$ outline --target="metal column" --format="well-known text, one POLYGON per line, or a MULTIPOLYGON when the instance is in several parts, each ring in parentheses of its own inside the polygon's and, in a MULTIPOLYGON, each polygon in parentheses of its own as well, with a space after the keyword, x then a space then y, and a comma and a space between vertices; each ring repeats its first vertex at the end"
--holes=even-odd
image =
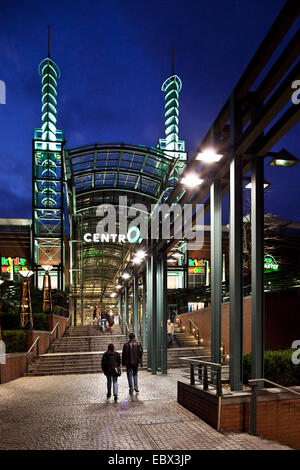
POLYGON ((230 164, 230 233, 229 254, 230 276, 229 282, 230 286, 230 378, 231 390, 242 390, 243 384, 243 370, 242 365, 243 343, 243 301, 242 278, 243 259, 242 240, 242 158, 239 156, 234 156, 230 164))
POLYGON ((252 379, 260 378, 264 378, 264 160, 260 157, 255 157, 252 161, 251 188, 251 250, 252 268, 251 272, 252 280, 252 364, 251 375, 252 379))
POLYGON ((143 349, 146 349, 147 345, 146 332, 146 318, 147 298, 146 291, 147 293, 146 277, 144 273, 143 275, 143 279, 142 302, 142 309, 143 329, 143 338, 142 343, 143 341, 143 349))
POLYGON ((163 374, 167 374, 167 318, 168 314, 167 309, 167 266, 166 257, 165 255, 161 261, 161 274, 162 296, 162 365, 161 369, 163 374))
POLYGON ((137 339, 138 337, 138 276, 135 272, 134 274, 133 285, 133 330, 136 336, 137 339))
POLYGON ((157 367, 158 363, 157 358, 157 326, 158 328, 157 319, 157 294, 156 271, 156 259, 155 255, 151 254, 150 261, 151 266, 150 275, 150 292, 151 296, 150 298, 151 320, 151 329, 150 333, 151 349, 151 370, 152 374, 157 374, 157 367))
POLYGON ((129 331, 128 332, 127 330, 129 330, 129 286, 127 283, 125 286, 125 294, 124 305, 125 323, 126 328, 126 335, 129 331))
POLYGON ((123 333, 123 319, 122 302, 122 293, 120 292, 118 300, 118 308, 119 322, 123 333))
MULTIPOLYGON (((222 292, 222 218, 221 216, 222 212, 221 203, 222 198, 221 193, 221 181, 218 179, 211 184, 211 266, 211 360, 215 363, 221 363, 221 314, 222 292)), ((209 269, 207 265, 205 269, 209 269)))
POLYGON ((162 288, 162 265, 160 257, 156 263, 156 274, 157 296, 157 369, 161 371, 162 341, 162 299, 163 295, 162 288))
POLYGON ((147 371, 151 371, 152 356, 151 351, 151 332, 152 312, 152 304, 151 297, 152 299, 151 288, 151 261, 149 260, 148 259, 146 268, 147 278, 147 371))

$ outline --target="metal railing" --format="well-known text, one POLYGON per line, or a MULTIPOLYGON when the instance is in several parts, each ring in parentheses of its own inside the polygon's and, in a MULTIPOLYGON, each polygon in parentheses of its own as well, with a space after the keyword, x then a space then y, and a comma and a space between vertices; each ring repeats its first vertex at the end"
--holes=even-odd
POLYGON ((267 379, 264 378, 252 379, 248 381, 251 386, 251 402, 250 425, 250 435, 257 435, 257 401, 258 389, 258 385, 262 383, 262 384, 266 383, 273 386, 273 387, 281 389, 285 391, 293 394, 300 397, 300 392, 296 392, 296 391, 284 386, 278 384, 267 379))
POLYGON ((34 358, 35 357, 38 358, 39 356, 39 343, 40 337, 38 336, 29 349, 26 354, 26 373, 28 373, 29 363, 29 355, 33 349, 36 343, 36 356, 34 356, 34 352, 32 353, 34 358))
POLYGON ((54 338, 51 339, 51 338, 55 331, 56 335, 55 333, 55 339, 58 339, 58 332, 59 322, 57 322, 53 329, 50 333, 49 338, 49 349, 51 345, 54 340, 54 338))
POLYGON ((190 357, 180 357, 179 360, 185 361, 189 363, 188 367, 184 370, 187 375, 183 375, 183 377, 188 378, 191 385, 202 384, 203 390, 216 389, 216 396, 222 396, 222 365, 217 363, 209 362, 202 359, 204 358, 190 357))
POLYGON ((199 347, 200 343, 200 333, 199 328, 195 322, 193 320, 189 319, 189 322, 190 334, 194 336, 197 341, 199 347))
POLYGON ((126 330, 126 336, 128 336, 129 332, 129 326, 127 322, 126 323, 126 319, 124 322, 126 330))

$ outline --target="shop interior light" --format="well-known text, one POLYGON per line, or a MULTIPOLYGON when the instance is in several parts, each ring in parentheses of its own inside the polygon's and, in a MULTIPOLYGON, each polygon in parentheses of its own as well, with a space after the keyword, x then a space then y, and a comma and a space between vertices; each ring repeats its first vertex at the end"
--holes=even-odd
POLYGON ((133 264, 141 264, 142 260, 143 259, 139 258, 136 257, 132 259, 133 264))
POLYGON ((112 298, 116 296, 117 294, 114 292, 113 291, 110 295, 111 298, 112 296, 112 298))
POLYGON ((122 275, 122 278, 126 280, 130 278, 130 274, 126 272, 125 271, 122 275))
POLYGON ((122 285, 120 284, 118 284, 114 287, 117 289, 123 288, 122 287, 122 285))
POLYGON ((0 279, 0 285, 4 283, 5 281, 0 279))
POLYGON ((47 272, 51 271, 53 268, 53 266, 51 265, 42 265, 42 268, 47 272))
POLYGON ((175 257, 171 256, 167 258, 167 263, 172 263, 177 261, 177 259, 175 257))
POLYGON ((219 162, 223 156, 222 154, 217 154, 214 149, 207 149, 197 155, 196 160, 198 160, 202 161, 206 163, 210 163, 219 162))
POLYGON ((171 256, 177 258, 179 258, 184 255, 184 253, 177 249, 176 250, 171 252, 171 256))
POLYGON ((184 186, 190 189, 196 188, 196 187, 201 185, 203 183, 203 179, 199 178, 197 174, 195 173, 189 173, 182 177, 180 181, 184 186))
POLYGON ((33 271, 29 270, 22 270, 17 273, 21 274, 24 278, 27 278, 31 277, 34 273, 33 271))

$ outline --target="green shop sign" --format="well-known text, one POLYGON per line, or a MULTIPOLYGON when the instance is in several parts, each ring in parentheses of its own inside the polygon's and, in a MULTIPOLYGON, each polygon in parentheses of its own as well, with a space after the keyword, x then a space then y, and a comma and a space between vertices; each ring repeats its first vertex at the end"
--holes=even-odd
POLYGON ((265 254, 264 257, 264 271, 266 272, 270 272, 277 271, 279 268, 278 264, 273 256, 268 254, 265 254))

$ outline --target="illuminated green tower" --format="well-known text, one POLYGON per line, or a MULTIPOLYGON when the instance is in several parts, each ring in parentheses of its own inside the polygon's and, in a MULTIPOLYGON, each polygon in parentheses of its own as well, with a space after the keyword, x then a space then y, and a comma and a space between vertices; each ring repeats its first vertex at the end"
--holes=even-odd
POLYGON ((63 155, 65 142, 64 133, 56 129, 57 99, 57 80, 60 76, 59 68, 50 57, 50 29, 49 27, 48 48, 48 57, 41 62, 38 69, 42 79, 42 127, 35 129, 33 143, 33 212, 32 235, 32 268, 35 273, 35 285, 41 286, 44 270, 41 265, 52 265, 52 283, 54 288, 64 289, 64 180, 63 155))
POLYGON ((169 180, 170 186, 167 190, 166 196, 171 192, 172 187, 174 187, 179 178, 179 177, 186 165, 187 159, 187 154, 185 151, 185 142, 179 139, 179 94, 182 87, 182 83, 179 77, 174 74, 174 49, 172 46, 172 75, 166 80, 164 82, 161 89, 165 94, 165 139, 159 139, 158 147, 166 153, 178 161, 174 172, 169 180))

